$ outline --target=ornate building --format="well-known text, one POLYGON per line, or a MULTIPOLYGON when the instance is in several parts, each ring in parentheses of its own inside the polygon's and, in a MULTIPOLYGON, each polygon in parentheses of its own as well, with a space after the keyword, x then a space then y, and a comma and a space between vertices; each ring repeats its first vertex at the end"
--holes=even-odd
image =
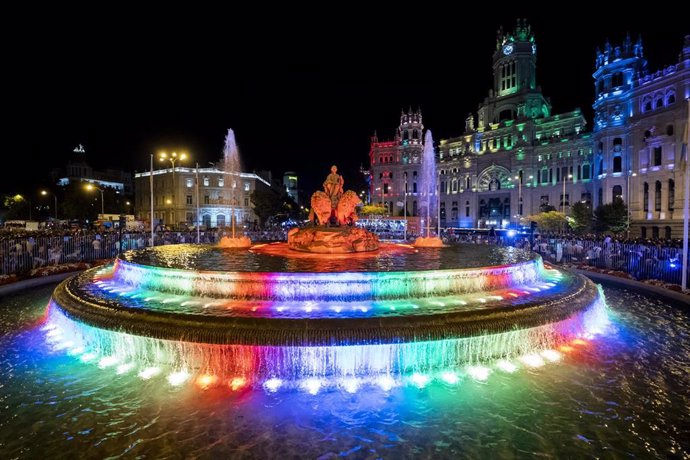
POLYGON ((641 39, 633 43, 629 37, 618 47, 606 42, 603 52, 598 49, 595 66, 594 138, 596 171, 595 204, 603 204, 619 197, 630 204, 631 236, 673 238, 681 237, 683 216, 683 149, 687 147, 688 101, 690 94, 690 36, 686 36, 678 62, 655 72, 648 72, 641 39))
MULTIPOLYGON (((591 134, 585 131, 586 122, 579 109, 558 116, 551 113, 551 105, 541 92, 535 77, 537 49, 530 27, 519 21, 513 33, 499 33, 493 58, 493 88, 478 109, 477 120, 471 113, 466 119, 464 133, 457 137, 439 141, 437 162, 440 188, 440 218, 442 227, 503 227, 523 216, 535 213, 550 206, 568 213, 572 200, 592 201, 592 147, 591 134)), ((404 190, 404 177, 395 174, 407 172, 408 182, 418 173, 422 134, 421 112, 403 114, 395 141, 383 143, 372 138, 370 156, 372 163, 372 189, 383 188, 386 199, 386 183, 392 184, 394 191, 391 202, 395 204, 403 197, 397 191, 404 190), (420 121, 415 127, 419 132, 415 138, 407 137, 408 146, 401 134, 408 130, 411 115, 420 121), (403 155, 405 147, 417 154, 403 155)), ((415 214, 416 191, 413 184, 408 204, 415 214)))

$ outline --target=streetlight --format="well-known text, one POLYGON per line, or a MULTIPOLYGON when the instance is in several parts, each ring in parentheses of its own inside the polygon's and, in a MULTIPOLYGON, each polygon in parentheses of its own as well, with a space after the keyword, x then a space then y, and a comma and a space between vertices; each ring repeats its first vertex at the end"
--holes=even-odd
POLYGON ((29 219, 31 222, 32 218, 32 209, 31 211, 32 205, 31 200, 19 194, 18 194, 14 196, 14 200, 17 201, 27 201, 29 205, 29 219))
POLYGON ((104 191, 103 189, 92 184, 86 184, 86 189, 90 191, 92 190, 96 190, 100 191, 101 195, 101 214, 103 215, 105 214, 104 209, 104 191))
MULTIPOLYGON (((58 217, 58 212, 57 197, 55 193, 53 192, 55 211, 55 218, 57 221, 58 217)), ((44 190, 43 190, 40 192, 42 196, 46 196, 50 193, 48 191, 44 190)))
POLYGON ((169 200, 166 201, 167 204, 172 204, 173 214, 173 222, 170 224, 175 225, 176 220, 176 196, 175 189, 176 191, 175 174, 175 164, 178 160, 183 161, 187 159, 186 153, 181 153, 173 152, 169 154, 165 152, 161 152, 159 155, 159 160, 162 162, 168 161, 171 163, 172 171, 172 202, 169 200))
POLYGON ((632 171, 628 171, 626 182, 626 201, 627 223, 627 235, 626 239, 630 240, 630 222, 631 218, 630 199, 630 177, 636 177, 638 173, 633 173, 632 171))

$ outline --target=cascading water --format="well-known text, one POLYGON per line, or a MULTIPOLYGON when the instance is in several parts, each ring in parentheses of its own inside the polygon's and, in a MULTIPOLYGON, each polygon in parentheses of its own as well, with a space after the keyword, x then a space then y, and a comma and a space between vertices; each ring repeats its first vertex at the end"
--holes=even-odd
POLYGON ((79 275, 60 284, 50 302, 46 335, 53 347, 105 369, 136 370, 144 380, 164 372, 173 386, 190 379, 205 387, 214 381, 235 389, 260 385, 268 391, 291 387, 315 393, 329 387, 350 391, 370 384, 386 389, 408 382, 418 386, 431 379, 455 382, 464 375, 483 381, 492 371, 511 372, 520 367, 536 367, 558 359, 575 343, 602 331, 607 319, 604 299, 591 282, 580 276, 545 267, 539 256, 511 248, 458 246, 431 251, 400 245, 383 246, 378 254, 342 259, 338 264, 309 268, 324 256, 294 256, 285 243, 256 246, 249 251, 232 252, 189 245, 168 246, 125 253, 114 264, 79 275), (225 257, 230 270, 224 270, 217 256, 225 257), (470 261, 458 262, 462 254, 469 255, 470 261))

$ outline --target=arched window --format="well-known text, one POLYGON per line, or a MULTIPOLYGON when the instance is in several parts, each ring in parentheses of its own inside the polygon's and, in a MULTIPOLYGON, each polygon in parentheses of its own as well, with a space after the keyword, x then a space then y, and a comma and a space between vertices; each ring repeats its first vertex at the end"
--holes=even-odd
POLYGON ((649 184, 646 182, 644 182, 643 187, 643 210, 646 212, 650 211, 649 210, 649 184))
POLYGON ((466 190, 469 190, 471 187, 471 179, 468 175, 465 180, 466 190))
POLYGON ((414 139, 418 139, 418 132, 415 128, 415 130, 413 130, 412 134, 412 138, 414 139))
POLYGON ((622 200, 622 187, 621 185, 617 185, 613 187, 612 192, 612 200, 614 201, 618 200, 622 200))
POLYGON ((217 215, 216 220, 217 224, 215 225, 218 227, 225 227, 225 221, 226 223, 225 216, 226 215, 217 215))
POLYGON ((663 108, 664 104, 663 99, 660 94, 656 99, 655 102, 655 108, 658 109, 663 108))
POLYGON ((455 178, 453 179, 452 180, 452 192, 457 192, 458 190, 458 182, 456 178, 455 178))
POLYGON ((408 138, 408 132, 406 129, 403 133, 403 140, 407 140, 408 138))
POLYGON ((622 157, 619 155, 613 157, 613 172, 616 173, 622 172, 622 157))
POLYGON ((674 209, 675 193, 675 183, 673 179, 669 179, 668 182, 668 209, 669 211, 673 211, 674 209))
POLYGON ((675 91, 671 90, 672 91, 667 92, 666 97, 666 105, 670 105, 675 103, 676 98, 675 95, 675 91))
POLYGON ((620 137, 616 137, 613 141, 613 148, 614 152, 620 152, 622 148, 622 140, 620 137))
POLYGON ((659 212, 660 210, 661 212, 661 195, 662 185, 660 181, 656 181, 655 184, 655 211, 659 212))
POLYGON ((650 96, 647 96, 643 98, 642 105, 642 112, 648 112, 652 110, 652 100, 650 96))
POLYGON ((581 178, 584 180, 587 180, 591 178, 590 175, 591 169, 589 164, 585 163, 582 167, 582 174, 581 178))

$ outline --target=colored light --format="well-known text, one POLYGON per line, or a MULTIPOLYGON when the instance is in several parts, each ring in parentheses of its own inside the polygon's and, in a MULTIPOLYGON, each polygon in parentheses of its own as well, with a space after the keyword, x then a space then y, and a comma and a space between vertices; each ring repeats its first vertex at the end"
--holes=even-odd
POLYGON ((124 363, 126 364, 121 364, 117 366, 116 370, 116 374, 120 375, 124 374, 128 372, 135 367, 133 363, 124 363))
POLYGON ((520 357, 520 361, 530 367, 534 367, 534 368, 543 366, 545 363, 544 361, 539 355, 535 354, 531 354, 520 357))
POLYGON ((446 372, 442 373, 441 377, 444 382, 448 384, 453 385, 458 383, 459 379, 456 373, 452 372, 446 372))
POLYGON ((213 375, 206 374, 202 374, 204 375, 201 375, 197 378, 196 383, 200 388, 205 389, 212 385, 216 383, 217 379, 217 377, 213 375))
POLYGON ((349 393, 356 393, 360 386, 360 382, 359 379, 355 378, 347 378, 349 379, 344 379, 342 382, 342 386, 345 391, 349 393))
POLYGON ((265 381, 263 387, 269 392, 273 393, 277 391, 281 386, 283 381, 277 378, 272 378, 265 381))
POLYGON ((391 390, 396 384, 395 380, 390 376, 386 375, 379 377, 376 381, 376 382, 382 390, 387 391, 391 390))
POLYGON ((183 384, 190 376, 188 372, 183 370, 181 371, 175 372, 168 375, 167 379, 169 383, 173 386, 178 386, 183 384))
POLYGON ((153 377, 161 373, 160 369, 156 367, 147 367, 138 373, 138 376, 144 380, 148 380, 153 377))
POLYGON ((422 388, 426 386, 429 381, 429 376, 418 373, 415 373, 411 376, 411 380, 414 385, 421 389, 422 388))
POLYGON ((496 367, 503 371, 507 373, 513 373, 517 371, 517 366, 516 366, 512 363, 506 360, 500 360, 496 363, 496 367))
POLYGON ((490 369, 486 367, 482 366, 468 366, 467 369, 468 374, 474 379, 478 381, 483 381, 487 380, 490 373, 490 369))
POLYGON ((567 352, 571 352, 575 349, 572 347, 567 345, 563 345, 559 347, 559 351, 567 353, 567 352))
POLYGON ((306 380, 302 383, 302 387, 309 393, 313 395, 316 395, 319 391, 322 385, 321 381, 317 379, 313 378, 312 379, 308 379, 306 380))
POLYGON ((560 361, 562 358, 562 354, 554 350, 545 350, 541 352, 541 355, 549 361, 554 362, 560 361))
POLYGON ((580 339, 575 339, 571 342, 573 345, 584 346, 588 345, 588 343, 586 340, 580 339))
POLYGON ((247 382, 245 378, 243 377, 235 377, 230 381, 229 385, 232 391, 236 391, 245 386, 247 382))
POLYGON ((112 366, 118 363, 119 359, 117 357, 113 356, 108 356, 100 359, 98 363, 98 367, 102 369, 105 368, 112 366))

